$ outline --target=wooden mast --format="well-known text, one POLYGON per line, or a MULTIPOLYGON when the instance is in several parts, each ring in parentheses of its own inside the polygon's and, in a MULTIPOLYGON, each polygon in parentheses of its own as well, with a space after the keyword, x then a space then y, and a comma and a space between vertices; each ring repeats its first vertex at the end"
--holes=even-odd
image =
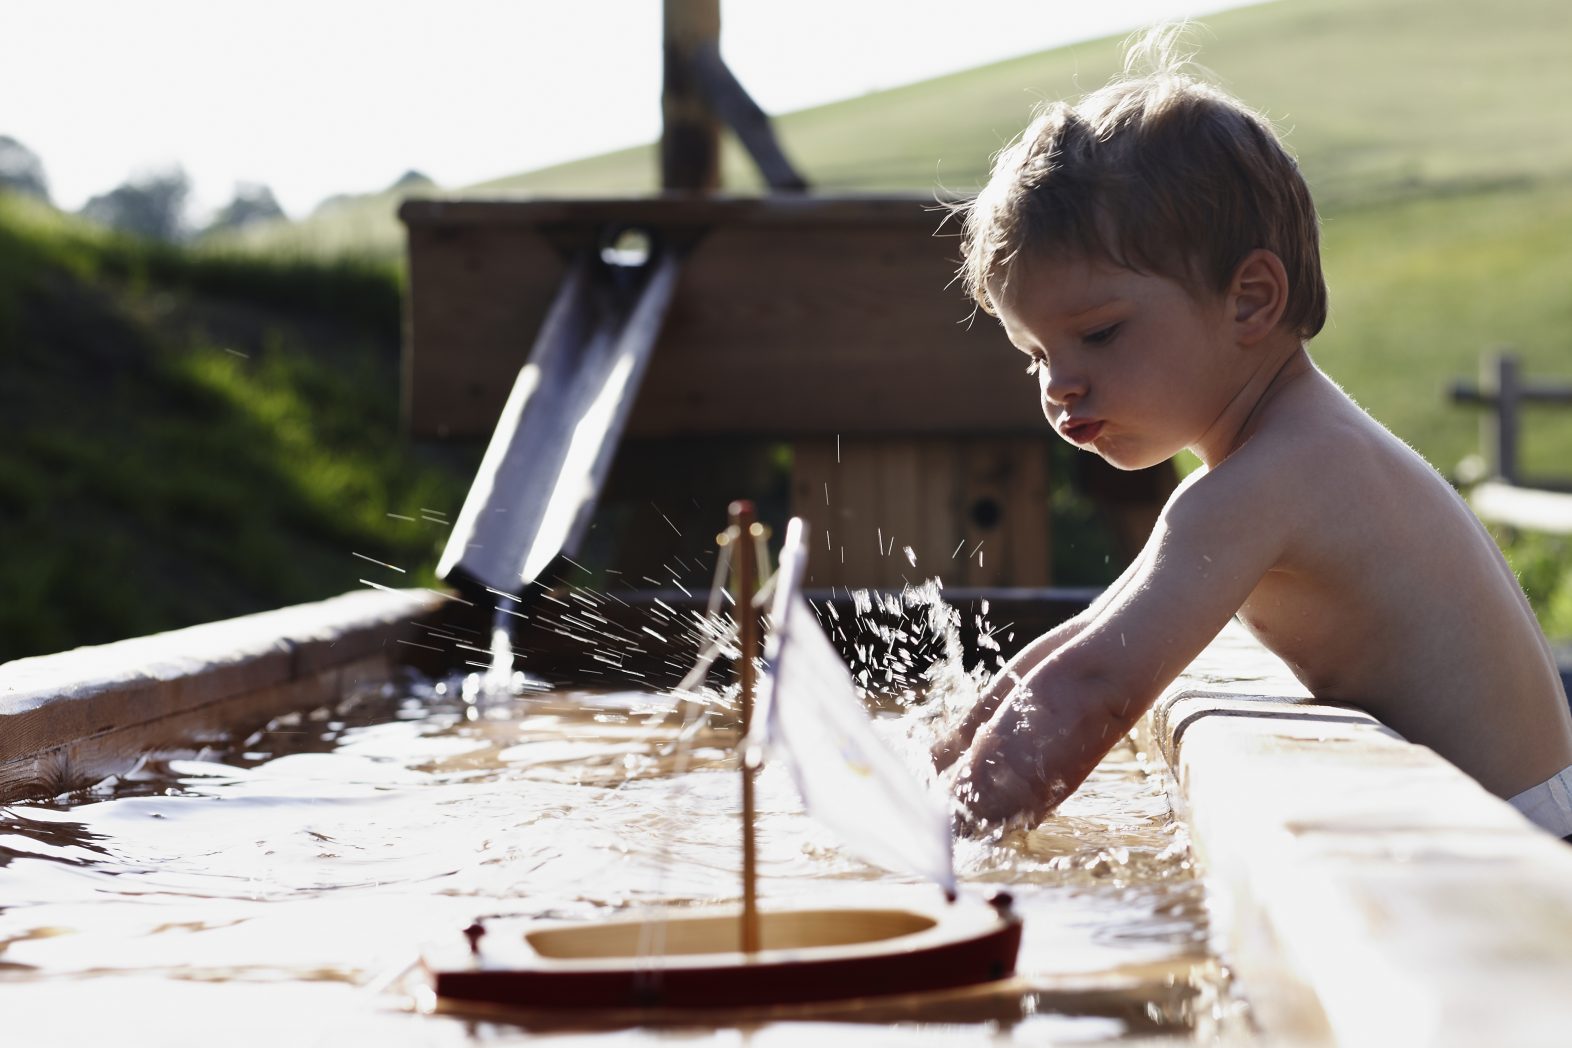
POLYGON ((731 521, 728 536, 732 545, 732 571, 737 593, 735 613, 738 624, 739 657, 738 662, 740 725, 738 757, 742 778, 742 845, 743 907, 741 929, 741 949, 748 954, 760 949, 756 866, 754 777, 756 769, 743 747, 751 726, 756 678, 756 660, 760 644, 758 615, 752 604, 758 587, 755 540, 762 530, 756 520, 754 504, 746 500, 737 500, 729 506, 731 521))

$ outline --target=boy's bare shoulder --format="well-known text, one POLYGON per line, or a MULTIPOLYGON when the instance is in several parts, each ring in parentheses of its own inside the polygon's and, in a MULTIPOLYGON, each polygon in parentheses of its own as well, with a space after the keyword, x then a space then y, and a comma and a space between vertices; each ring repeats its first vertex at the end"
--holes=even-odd
POLYGON ((1352 507, 1354 491, 1365 484, 1365 476, 1393 479, 1415 467, 1428 477, 1415 475, 1412 480, 1439 479, 1420 458, 1350 400, 1325 377, 1316 373, 1299 394, 1277 405, 1251 436, 1215 468, 1191 476, 1175 493, 1177 504, 1189 512, 1209 515, 1246 513, 1255 527, 1275 522, 1287 527, 1310 518, 1346 515, 1352 507))
POLYGON ((1333 476, 1324 465, 1334 457, 1355 447, 1357 442, 1309 429, 1299 432, 1286 427, 1259 432, 1213 468, 1200 468, 1183 479, 1162 511, 1168 525, 1224 526, 1232 530, 1247 525, 1256 528, 1275 522, 1286 522, 1305 505, 1315 504, 1312 492, 1331 482, 1333 476))

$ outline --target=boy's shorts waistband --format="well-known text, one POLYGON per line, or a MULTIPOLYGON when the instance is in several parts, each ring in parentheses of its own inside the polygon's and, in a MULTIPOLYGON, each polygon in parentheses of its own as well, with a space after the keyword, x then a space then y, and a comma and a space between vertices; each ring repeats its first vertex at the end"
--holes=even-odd
POLYGON ((1572 841, 1572 764, 1544 782, 1511 798, 1509 803, 1533 823, 1551 833, 1572 841))

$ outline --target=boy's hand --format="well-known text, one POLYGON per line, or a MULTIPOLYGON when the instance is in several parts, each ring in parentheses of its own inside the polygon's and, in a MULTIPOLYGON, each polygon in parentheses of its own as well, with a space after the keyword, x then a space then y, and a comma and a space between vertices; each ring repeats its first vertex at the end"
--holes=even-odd
POLYGON ((1078 787, 1122 733, 1110 717, 1091 709, 1081 716, 1070 715, 1074 700, 1054 710, 1046 707, 1024 688, 1018 688, 999 712, 976 737, 953 787, 962 812, 962 830, 969 833, 1015 820, 1038 821, 1078 787))
POLYGON ((943 772, 970 747, 977 730, 993 716, 1006 692, 996 683, 978 700, 954 729, 935 743, 931 750, 931 756, 937 771, 943 772))

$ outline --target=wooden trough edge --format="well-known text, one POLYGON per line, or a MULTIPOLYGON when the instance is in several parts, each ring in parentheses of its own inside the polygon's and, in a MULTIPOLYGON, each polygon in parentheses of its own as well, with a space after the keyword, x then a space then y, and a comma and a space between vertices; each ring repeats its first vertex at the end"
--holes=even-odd
POLYGON ((936 231, 952 217, 957 200, 920 192, 815 193, 810 195, 758 194, 669 191, 632 196, 550 197, 500 192, 487 196, 469 194, 405 199, 397 213, 406 226, 488 226, 519 224, 535 227, 555 223, 605 223, 610 215, 623 224, 646 224, 653 227, 724 224, 799 225, 805 222, 830 225, 845 225, 905 223, 936 231))
POLYGON ((1149 754, 1167 760, 1179 795, 1175 799, 1206 877, 1220 948, 1270 1043, 1377 1045, 1561 1044, 1572 1020, 1572 847, 1540 830, 1430 749, 1409 743, 1374 718, 1349 708, 1314 703, 1284 666, 1234 623, 1168 689, 1137 730, 1149 754))
POLYGON ((151 746, 178 738, 197 738, 252 720, 259 723, 288 711, 335 699, 351 689, 384 681, 407 656, 399 649, 417 622, 436 616, 448 598, 432 590, 363 590, 323 600, 112 643, 0 664, 0 802, 31 796, 52 796, 129 770, 151 746))

